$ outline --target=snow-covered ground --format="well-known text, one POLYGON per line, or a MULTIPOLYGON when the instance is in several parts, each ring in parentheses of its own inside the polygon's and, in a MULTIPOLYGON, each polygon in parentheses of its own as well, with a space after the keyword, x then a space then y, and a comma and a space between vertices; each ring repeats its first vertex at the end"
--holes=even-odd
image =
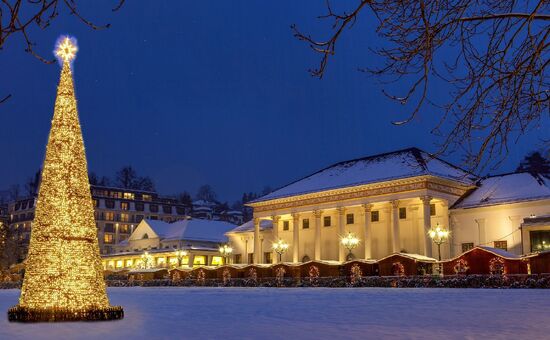
MULTIPOLYGON (((189 338, 228 339, 289 339, 388 338, 469 338, 473 339, 490 338, 547 339, 550 332, 550 290, 444 289, 396 289, 374 288, 341 289, 321 288, 172 288, 109 288, 110 302, 125 307, 125 319, 120 321, 97 322, 22 324, 8 323, 7 317, 0 318, 0 339, 30 338, 35 339, 176 339, 189 338)), ((19 290, 0 290, 0 310, 5 311, 17 302, 19 290)))

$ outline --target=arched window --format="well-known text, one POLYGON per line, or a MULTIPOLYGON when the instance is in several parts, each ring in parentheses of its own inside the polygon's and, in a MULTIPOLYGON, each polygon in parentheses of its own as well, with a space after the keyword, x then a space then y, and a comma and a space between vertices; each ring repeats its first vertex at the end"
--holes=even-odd
POLYGON ((142 238, 143 239, 148 239, 149 237, 147 233, 145 233, 142 238))
POLYGON ((310 261, 310 257, 308 255, 305 255, 304 257, 303 255, 302 262, 308 262, 310 261))

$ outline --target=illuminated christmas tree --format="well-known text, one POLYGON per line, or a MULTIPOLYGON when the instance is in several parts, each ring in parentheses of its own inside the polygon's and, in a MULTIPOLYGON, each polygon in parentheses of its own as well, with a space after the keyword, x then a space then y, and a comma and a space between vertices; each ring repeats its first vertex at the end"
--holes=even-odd
POLYGON ((88 176, 84 145, 78 115, 72 76, 71 63, 76 54, 77 48, 74 39, 63 37, 58 43, 55 53, 63 66, 58 87, 53 119, 48 141, 26 264, 26 269, 19 304, 8 311, 9 321, 57 321, 80 320, 104 320, 119 319, 123 317, 122 307, 111 307, 108 300, 100 257, 96 226, 88 176))

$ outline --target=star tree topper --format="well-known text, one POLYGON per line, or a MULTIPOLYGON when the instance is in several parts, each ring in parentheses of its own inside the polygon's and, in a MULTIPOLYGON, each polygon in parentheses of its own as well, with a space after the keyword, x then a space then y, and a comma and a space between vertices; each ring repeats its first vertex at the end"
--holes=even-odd
POLYGON ((56 48, 54 52, 59 59, 62 64, 66 62, 70 63, 75 59, 78 48, 75 39, 68 36, 64 36, 59 39, 56 48))

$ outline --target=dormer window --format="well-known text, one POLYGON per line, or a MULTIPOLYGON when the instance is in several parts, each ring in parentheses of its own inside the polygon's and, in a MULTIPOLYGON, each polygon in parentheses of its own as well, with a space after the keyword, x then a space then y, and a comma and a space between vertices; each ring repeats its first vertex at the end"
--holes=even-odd
POLYGON ((148 239, 149 237, 147 233, 145 233, 142 238, 143 239, 148 239))

